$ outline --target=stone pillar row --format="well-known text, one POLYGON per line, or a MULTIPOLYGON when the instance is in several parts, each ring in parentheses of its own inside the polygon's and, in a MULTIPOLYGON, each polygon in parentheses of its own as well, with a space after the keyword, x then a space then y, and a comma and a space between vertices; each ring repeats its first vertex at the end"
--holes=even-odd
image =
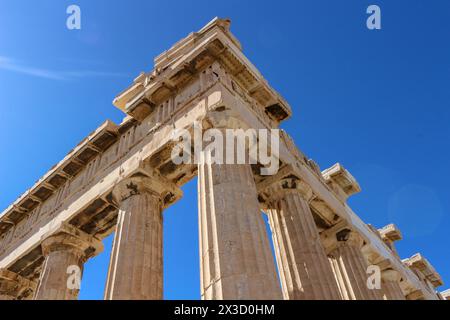
MULTIPOLYGON (((367 263, 361 249, 364 241, 358 234, 348 228, 328 230, 321 240, 309 203, 313 195, 310 187, 294 176, 274 180, 264 187, 265 194, 270 194, 265 207, 272 233, 280 281, 278 277, 258 199, 258 194, 250 165, 211 164, 211 153, 204 152, 198 168, 198 181, 201 299, 232 299, 347 300, 400 300, 405 298, 399 285, 400 277, 397 271, 387 268, 382 271, 382 290, 369 289, 367 285, 367 263)), ((181 190, 155 172, 144 170, 120 182, 113 190, 112 197, 119 209, 118 218, 104 298, 110 300, 150 300, 163 298, 163 209, 181 197, 181 190)), ((0 270, 0 300, 11 299, 26 299, 34 296, 38 300, 72 300, 77 298, 84 261, 103 250, 101 241, 65 223, 56 232, 44 237, 41 246, 45 259, 38 285, 7 270, 0 270)))
MULTIPOLYGON (((210 161, 216 156, 211 149, 205 148, 198 165, 198 192, 201 299, 296 299, 301 300, 382 299, 380 291, 367 289, 367 264, 361 251, 362 239, 354 232, 348 229, 338 230, 325 239, 326 247, 318 231, 310 205, 313 194, 311 188, 294 174, 283 177, 270 176, 256 186, 252 168, 249 164, 217 164, 210 161), (279 273, 278 277, 259 200, 260 193, 264 194, 264 206, 272 233, 275 254, 279 273)), ((179 188, 143 163, 136 173, 129 177, 118 177, 119 182, 112 191, 112 200, 118 208, 118 219, 111 256, 104 298, 108 300, 150 300, 163 298, 163 210, 183 195, 179 188)), ((79 269, 79 282, 84 262, 103 248, 99 240, 65 224, 59 231, 46 237, 42 243, 42 250, 45 260, 34 299, 77 299, 79 288, 71 283, 68 274, 79 269)), ((207 124, 222 131, 226 128, 246 128, 245 124, 228 108, 217 108, 209 112, 207 124)), ((0 273, 0 298, 18 298, 25 295, 23 286, 18 286, 17 281, 24 283, 21 279, 10 276, 6 282, 0 273)), ((401 299, 401 294, 395 272, 385 271, 382 276, 386 299, 401 299)))
MULTIPOLYGON (((113 200, 119 208, 118 219, 105 291, 105 299, 138 300, 151 300, 163 298, 163 258, 162 254, 163 230, 162 210, 181 197, 181 190, 155 172, 143 170, 128 178, 121 181, 112 192, 113 200)), ((84 263, 91 257, 103 251, 102 241, 68 224, 62 224, 57 231, 43 237, 41 244, 44 261, 38 285, 6 269, 0 269, 0 300, 26 299, 32 297, 36 300, 73 300, 78 298, 84 263)))

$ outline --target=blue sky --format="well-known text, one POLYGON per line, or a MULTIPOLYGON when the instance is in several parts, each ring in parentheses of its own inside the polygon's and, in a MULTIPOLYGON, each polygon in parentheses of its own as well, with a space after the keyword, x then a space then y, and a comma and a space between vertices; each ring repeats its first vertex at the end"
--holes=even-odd
MULTIPOLYGON (((440 273, 446 283, 441 289, 450 287, 450 246, 448 234, 450 227, 450 165, 450 1, 411 0, 383 1, 379 0, 241 1, 110 1, 103 0, 41 1, 0 0, 0 211, 12 202, 80 141, 107 118, 119 123, 124 115, 111 104, 115 95, 125 88, 139 72, 152 70, 154 57, 190 32, 200 28, 215 16, 231 18, 233 32, 243 44, 244 52, 270 82, 291 104, 294 114, 283 126, 294 138, 298 146, 324 169, 339 161, 356 177, 363 191, 350 199, 350 206, 367 222, 379 228, 394 221, 402 231, 405 238, 396 244, 402 258, 418 252, 423 253, 440 273), (382 30, 372 32, 366 28, 366 8, 371 4, 379 4, 382 14, 382 30), (66 29, 66 8, 73 3, 79 5, 82 13, 82 30, 66 29)), ((184 186, 184 199, 165 212, 165 298, 199 299, 199 270, 196 180, 184 186)), ((85 299, 102 299, 112 237, 105 241, 106 252, 87 263, 80 298, 85 299)))

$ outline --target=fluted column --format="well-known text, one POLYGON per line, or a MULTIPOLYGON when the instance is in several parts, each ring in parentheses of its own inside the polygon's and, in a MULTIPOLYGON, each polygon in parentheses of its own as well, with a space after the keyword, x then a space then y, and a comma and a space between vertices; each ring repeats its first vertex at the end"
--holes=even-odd
POLYGON ((363 243, 363 239, 356 233, 347 229, 339 231, 336 235, 336 241, 333 249, 329 254, 331 263, 333 267, 339 286, 342 295, 345 300, 381 300, 382 297, 379 289, 369 289, 367 282, 368 278, 367 269, 368 265, 361 250, 363 243))
POLYGON ((17 274, 6 269, 0 269, 0 300, 16 300, 29 299, 33 292, 36 288, 36 284, 34 282, 24 278, 17 274))
POLYGON ((45 258, 39 282, 34 299, 37 300, 75 300, 78 296, 84 262, 90 257, 102 251, 103 247, 101 242, 97 239, 69 225, 64 225, 61 230, 46 238, 41 245, 43 254, 45 258), (78 277, 72 279, 71 277, 78 277))
POLYGON ((235 165, 208 164, 208 154, 203 154, 204 160, 198 165, 199 220, 201 272, 201 294, 203 299, 281 299, 281 292, 274 262, 265 226, 259 206, 256 188, 250 165, 245 164, 235 165))
POLYGON ((400 275, 397 271, 390 269, 386 270, 381 272, 382 281, 382 287, 385 299, 388 300, 406 300, 405 296, 401 288, 399 283, 400 279, 400 275))
POLYGON ((267 210, 269 217, 283 292, 284 299, 292 300, 340 300, 339 290, 326 254, 321 242, 319 235, 308 201, 312 195, 312 191, 307 185, 295 178, 287 178, 278 182, 275 186, 271 186, 268 193, 272 195, 271 208, 267 210))
POLYGON ((119 203, 119 210, 118 219, 111 257, 105 293, 105 300, 155 300, 163 298, 163 220, 162 211, 165 204, 164 199, 171 200, 176 192, 171 183, 158 176, 154 175, 150 177, 139 176, 123 181, 118 185, 113 195, 119 203))

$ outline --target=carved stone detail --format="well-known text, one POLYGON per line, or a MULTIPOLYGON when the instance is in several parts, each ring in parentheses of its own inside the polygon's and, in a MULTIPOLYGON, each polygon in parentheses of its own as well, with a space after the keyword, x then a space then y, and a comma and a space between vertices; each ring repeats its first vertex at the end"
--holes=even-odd
POLYGON ((30 299, 32 295, 36 288, 36 283, 25 278, 13 272, 6 269, 0 269, 0 300, 13 300, 30 299))

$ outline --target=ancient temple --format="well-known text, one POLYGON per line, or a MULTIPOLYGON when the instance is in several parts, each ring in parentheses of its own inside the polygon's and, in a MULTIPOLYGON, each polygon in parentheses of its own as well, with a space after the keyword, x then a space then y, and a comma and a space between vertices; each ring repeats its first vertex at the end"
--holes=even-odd
POLYGON ((395 248, 395 242, 402 239, 401 233, 394 223, 378 230, 362 221, 347 204, 347 198, 361 191, 354 177, 340 163, 324 170, 300 151, 286 132, 281 131, 278 156, 279 170, 274 175, 261 175, 259 164, 174 163, 171 158, 174 130, 185 129, 192 132, 194 122, 201 123, 204 130, 210 128, 275 129, 292 114, 290 106, 269 84, 242 52, 241 44, 230 31, 230 20, 215 18, 199 31, 190 34, 154 59, 154 69, 148 73, 141 73, 134 82, 114 99, 114 105, 127 115, 121 124, 107 121, 88 136, 31 188, 0 214, 0 299, 76 299, 79 289, 69 281, 70 269, 82 271, 84 262, 102 252, 102 239, 115 232, 104 299, 163 299, 163 211, 182 197, 181 186, 198 175, 199 230, 201 290, 202 299, 236 299, 389 300, 448 299, 449 292, 436 293, 436 288, 442 285, 442 280, 431 264, 420 254, 402 260, 395 248), (378 269, 380 286, 372 287, 368 280, 378 269), (272 233, 266 231, 263 214, 267 215, 272 233), (270 244, 271 240, 275 249, 273 255, 270 244))

